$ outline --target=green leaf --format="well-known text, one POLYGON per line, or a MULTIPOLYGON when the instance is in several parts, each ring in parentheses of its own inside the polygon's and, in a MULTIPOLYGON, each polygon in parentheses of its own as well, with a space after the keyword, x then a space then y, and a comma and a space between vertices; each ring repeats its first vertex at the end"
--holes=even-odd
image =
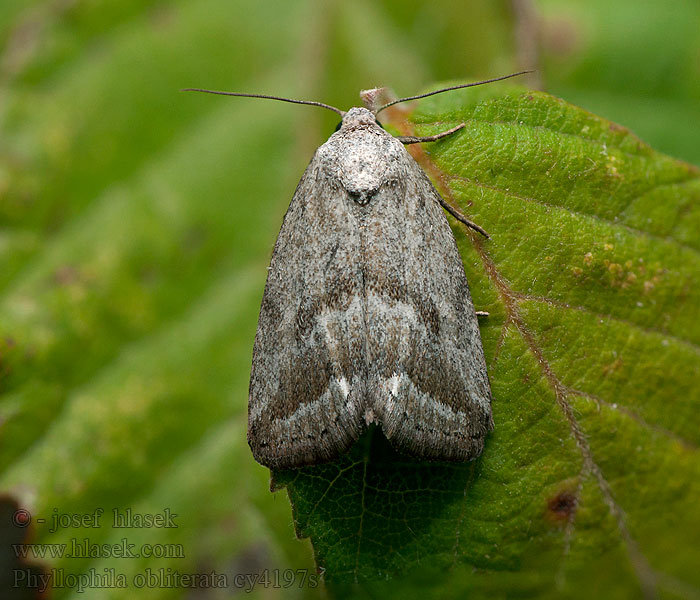
POLYGON ((454 226, 476 306, 491 315, 480 323, 493 391, 494 430, 480 459, 466 465, 415 461, 394 453, 378 430, 372 430, 348 455, 335 463, 275 474, 275 485, 288 487, 298 535, 311 538, 319 564, 331 586, 404 576, 409 591, 416 580, 429 581, 435 598, 450 591, 555 594, 615 597, 660 593, 692 597, 700 591, 700 550, 695 540, 700 527, 700 460, 698 456, 700 400, 700 171, 655 152, 627 130, 544 93, 487 89, 448 93, 420 103, 407 128, 395 114, 395 126, 427 136, 465 121, 466 127, 454 136, 414 151, 418 161, 433 178, 444 197, 491 233, 490 241, 454 226))

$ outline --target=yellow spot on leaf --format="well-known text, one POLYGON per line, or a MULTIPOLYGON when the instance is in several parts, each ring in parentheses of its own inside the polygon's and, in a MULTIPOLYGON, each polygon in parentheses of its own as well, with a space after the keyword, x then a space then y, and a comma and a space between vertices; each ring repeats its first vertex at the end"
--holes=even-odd
POLYGON ((611 363, 603 367, 603 372, 606 376, 611 374, 618 370, 622 366, 623 362, 621 358, 617 358, 611 363))

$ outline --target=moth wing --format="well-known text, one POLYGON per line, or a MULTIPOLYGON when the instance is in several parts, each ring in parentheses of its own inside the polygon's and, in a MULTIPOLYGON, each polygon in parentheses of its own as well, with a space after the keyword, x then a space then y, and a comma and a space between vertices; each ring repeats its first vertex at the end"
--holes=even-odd
POLYGON ((381 424, 384 433, 396 449, 421 458, 440 460, 471 460, 481 453, 486 435, 493 427, 490 402, 491 394, 478 324, 462 262, 450 227, 438 200, 438 192, 414 160, 405 152, 405 176, 398 181, 402 193, 380 191, 374 199, 366 230, 365 247, 373 250, 366 254, 365 284, 367 293, 369 366, 369 400, 373 413, 369 418, 381 424))
POLYGON ((271 468, 292 468, 331 460, 346 451, 358 438, 362 430, 361 406, 366 393, 365 347, 363 312, 361 301, 361 266, 358 260, 360 241, 358 228, 346 202, 338 201, 338 194, 346 194, 323 172, 318 150, 301 179, 285 216, 272 256, 263 297, 254 347, 249 395, 248 440, 256 460, 271 468))

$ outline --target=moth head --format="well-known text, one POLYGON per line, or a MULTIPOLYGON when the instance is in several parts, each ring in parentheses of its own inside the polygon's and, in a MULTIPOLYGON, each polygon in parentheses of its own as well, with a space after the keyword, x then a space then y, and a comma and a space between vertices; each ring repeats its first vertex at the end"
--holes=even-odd
POLYGON ((347 111, 343 117, 338 129, 345 130, 350 130, 360 128, 365 128, 378 125, 376 118, 373 112, 366 108, 360 107, 353 107, 347 111))

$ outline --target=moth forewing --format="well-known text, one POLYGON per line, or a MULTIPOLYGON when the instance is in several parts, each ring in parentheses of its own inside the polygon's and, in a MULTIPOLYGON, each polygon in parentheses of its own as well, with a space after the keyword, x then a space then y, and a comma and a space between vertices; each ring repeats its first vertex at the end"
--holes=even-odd
POLYGON ((378 126, 372 111, 355 107, 344 115, 342 125, 316 152, 297 187, 273 251, 256 334, 250 386, 248 440, 257 461, 272 468, 294 468, 331 460, 346 452, 369 424, 378 424, 394 448, 420 458, 439 460, 471 460, 481 453, 487 432, 492 428, 490 390, 477 321, 461 259, 434 186, 399 141, 378 126))

